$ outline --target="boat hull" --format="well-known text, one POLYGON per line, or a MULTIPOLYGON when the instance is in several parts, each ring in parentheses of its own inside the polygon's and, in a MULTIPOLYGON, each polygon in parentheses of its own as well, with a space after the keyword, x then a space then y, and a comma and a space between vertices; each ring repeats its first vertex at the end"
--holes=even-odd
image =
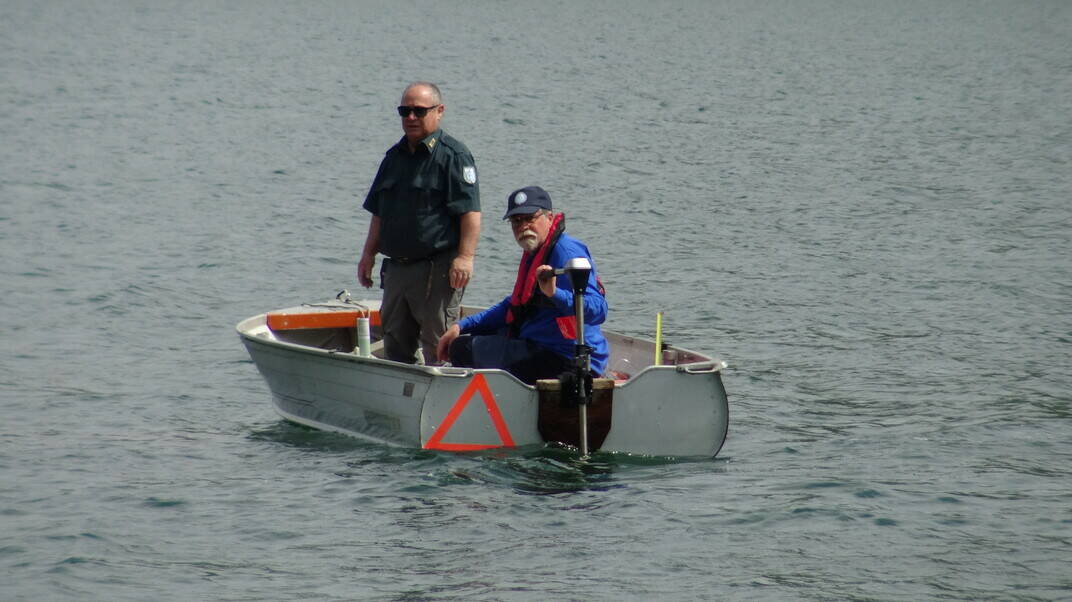
MULTIPOLYGON (((562 409, 558 397, 524 384, 505 371, 411 365, 371 356, 363 357, 352 351, 353 329, 338 326, 278 331, 269 326, 269 314, 260 314, 238 324, 239 335, 270 390, 276 411, 285 419, 311 427, 398 446, 456 451, 522 447, 547 444, 542 432, 562 432, 563 424, 548 425, 547 420, 575 419, 577 408, 562 409)), ((724 364, 688 351, 675 350, 677 357, 700 361, 646 367, 622 381, 602 381, 610 391, 591 406, 592 415, 605 410, 609 417, 609 429, 598 447, 600 451, 676 457, 714 457, 723 445, 728 429, 728 403, 720 372, 724 364)), ((645 344, 642 340, 611 334, 612 365, 636 367, 645 344)), ((323 305, 309 311, 332 311, 330 303, 323 305)), ((560 436, 564 443, 576 442, 560 436)))

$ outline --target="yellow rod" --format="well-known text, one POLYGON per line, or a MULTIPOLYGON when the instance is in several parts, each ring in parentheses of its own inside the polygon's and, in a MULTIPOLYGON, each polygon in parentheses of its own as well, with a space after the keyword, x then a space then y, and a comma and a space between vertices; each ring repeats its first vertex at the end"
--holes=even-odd
POLYGON ((662 345, 661 341, 662 329, 662 322, 663 312, 657 312, 656 321, 655 348, 655 352, 654 365, 661 365, 662 353, 662 345))

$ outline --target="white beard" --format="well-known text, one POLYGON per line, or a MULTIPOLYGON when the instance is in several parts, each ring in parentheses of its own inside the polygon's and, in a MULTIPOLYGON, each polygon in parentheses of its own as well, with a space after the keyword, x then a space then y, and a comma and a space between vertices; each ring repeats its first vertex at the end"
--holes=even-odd
POLYGON ((516 240, 519 245, 525 252, 530 253, 534 252, 539 246, 538 236, 534 230, 525 230, 517 236, 516 240))

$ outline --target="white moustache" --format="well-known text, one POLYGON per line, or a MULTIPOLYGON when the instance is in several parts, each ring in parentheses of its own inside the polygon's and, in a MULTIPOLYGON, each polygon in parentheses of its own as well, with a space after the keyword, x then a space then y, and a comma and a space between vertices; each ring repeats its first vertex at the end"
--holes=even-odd
POLYGON ((530 253, 536 250, 538 246, 538 236, 535 231, 527 229, 516 235, 516 241, 523 250, 530 253))

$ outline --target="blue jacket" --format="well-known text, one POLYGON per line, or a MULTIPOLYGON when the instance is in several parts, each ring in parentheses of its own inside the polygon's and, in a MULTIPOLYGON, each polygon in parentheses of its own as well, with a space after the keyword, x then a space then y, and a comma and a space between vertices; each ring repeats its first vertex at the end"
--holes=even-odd
MULTIPOLYGON (((568 260, 577 257, 585 257, 593 264, 584 295, 584 327, 585 343, 592 348, 590 363, 592 371, 598 375, 605 372, 609 354, 609 345, 602 333, 600 326, 606 319, 608 306, 598 284, 595 263, 586 245, 563 232, 546 263, 556 269, 563 268, 568 260)), ((568 359, 573 359, 576 341, 565 337, 560 330, 556 318, 575 316, 572 287, 568 273, 556 277, 556 291, 551 300, 552 307, 540 307, 526 317, 520 328, 519 337, 531 341, 568 359)), ((506 296, 502 301, 480 313, 463 318, 459 323, 462 334, 483 335, 500 333, 507 327, 506 318, 511 296, 506 296)), ((538 290, 533 294, 542 296, 542 292, 538 290)))

